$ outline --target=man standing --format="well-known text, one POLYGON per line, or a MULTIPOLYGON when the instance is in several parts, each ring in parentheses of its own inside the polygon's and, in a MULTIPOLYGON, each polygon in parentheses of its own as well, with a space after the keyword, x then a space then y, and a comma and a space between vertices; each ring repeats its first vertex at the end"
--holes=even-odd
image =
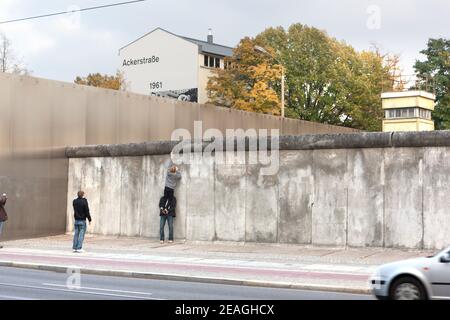
POLYGON ((174 195, 175 189, 179 180, 181 179, 181 174, 179 170, 176 166, 172 165, 168 170, 166 177, 164 196, 160 201, 159 205, 160 209, 160 241, 163 245, 165 238, 164 230, 167 221, 169 228, 169 243, 173 243, 174 238, 173 225, 174 219, 176 216, 176 199, 174 195))
POLYGON ((79 252, 83 252, 83 243, 87 227, 86 223, 86 219, 88 219, 90 225, 92 220, 90 214, 88 203, 87 199, 84 198, 85 193, 82 191, 78 191, 78 198, 73 201, 74 215, 75 222, 74 225, 75 235, 74 233, 73 248, 73 252, 75 253, 79 252))
MULTIPOLYGON (((4 193, 0 198, 0 236, 1 236, 5 222, 8 220, 8 216, 4 207, 6 205, 7 199, 7 195, 4 193)), ((4 248, 2 247, 4 246, 0 246, 0 249, 4 248)))

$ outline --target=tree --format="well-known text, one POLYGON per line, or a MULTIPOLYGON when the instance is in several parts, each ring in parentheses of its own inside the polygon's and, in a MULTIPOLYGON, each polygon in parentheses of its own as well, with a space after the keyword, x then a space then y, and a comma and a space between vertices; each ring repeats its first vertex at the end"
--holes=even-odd
MULTIPOLYGON (((388 54, 384 56, 385 64, 389 71, 389 81, 386 83, 388 87, 396 91, 402 91, 407 90, 408 81, 404 77, 403 69, 400 66, 400 56, 393 54, 388 54)), ((379 53, 378 49, 375 50, 379 53)))
POLYGON ((281 105, 277 93, 275 89, 276 83, 280 81, 281 75, 281 66, 274 66, 269 57, 255 54, 255 47, 258 43, 249 38, 244 38, 236 48, 233 57, 226 59, 225 64, 231 66, 225 70, 218 70, 216 76, 211 78, 208 85, 208 89, 210 93, 210 102, 227 106, 242 110, 259 112, 268 114, 277 115, 281 115, 281 105))
POLYGON ((27 75, 31 73, 17 57, 13 51, 11 41, 4 35, 0 33, 0 72, 5 73, 11 73, 23 75, 27 75))
POLYGON ((450 44, 450 40, 441 38, 439 39, 429 39, 427 48, 420 52, 427 58, 423 61, 416 60, 415 67, 416 74, 419 79, 419 89, 430 90, 430 83, 434 88, 436 95, 436 107, 433 116, 437 130, 443 130, 450 129, 450 44))
MULTIPOLYGON (((279 72, 280 68, 275 61, 280 61, 286 67, 286 115, 293 118, 345 126, 374 131, 380 130, 383 116, 381 105, 381 94, 384 88, 392 87, 387 80, 392 78, 384 56, 377 51, 368 51, 358 52, 350 46, 329 36, 323 31, 299 24, 294 24, 287 30, 281 27, 267 29, 253 39, 247 38, 241 41, 230 60, 234 68, 219 71, 217 76, 212 78, 209 86, 211 102, 218 103, 226 101, 228 106, 242 109, 240 96, 248 97, 259 82, 264 81, 267 85, 259 89, 260 100, 244 99, 245 107, 258 112, 257 104, 267 96, 271 97, 274 90, 279 102, 281 95, 279 72), (252 68, 274 70, 267 78, 255 79, 255 74, 251 73, 252 68), (262 46, 273 55, 275 59, 255 53, 253 49, 255 44, 262 46)), ((273 111, 280 103, 270 99, 273 111)))
POLYGON ((126 86, 125 81, 123 74, 118 70, 115 75, 103 75, 99 73, 90 74, 86 77, 81 77, 77 76, 74 82, 77 84, 115 90, 125 90, 126 86))

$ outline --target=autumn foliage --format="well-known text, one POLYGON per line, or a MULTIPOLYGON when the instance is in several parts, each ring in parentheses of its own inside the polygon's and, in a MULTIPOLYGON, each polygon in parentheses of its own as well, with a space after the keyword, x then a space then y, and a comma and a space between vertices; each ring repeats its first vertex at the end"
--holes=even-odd
POLYGON ((124 78, 122 73, 118 71, 115 75, 103 75, 99 73, 90 74, 85 77, 76 77, 74 82, 77 84, 90 86, 108 89, 117 90, 125 90, 125 83, 124 78))

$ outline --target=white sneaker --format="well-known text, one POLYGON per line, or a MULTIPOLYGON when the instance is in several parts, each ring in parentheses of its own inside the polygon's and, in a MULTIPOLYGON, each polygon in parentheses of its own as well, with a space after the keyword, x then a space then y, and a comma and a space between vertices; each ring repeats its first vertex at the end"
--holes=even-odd
POLYGON ((79 253, 83 253, 86 252, 82 249, 76 251, 79 253))
POLYGON ((77 250, 73 250, 73 253, 78 253, 78 251, 77 250))

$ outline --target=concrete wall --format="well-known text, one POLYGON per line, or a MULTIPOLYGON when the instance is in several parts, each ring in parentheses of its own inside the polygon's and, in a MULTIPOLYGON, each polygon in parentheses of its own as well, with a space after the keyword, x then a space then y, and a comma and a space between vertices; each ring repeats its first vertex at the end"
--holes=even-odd
MULTIPOLYGON (((331 246, 441 249, 450 244, 450 180, 450 164, 448 157, 450 150, 450 131, 426 133, 362 133, 346 135, 323 135, 280 138, 280 167, 277 175, 263 177, 260 165, 234 165, 225 167, 215 162, 213 158, 205 158, 201 163, 181 166, 183 180, 176 193, 179 203, 176 224, 176 238, 191 241, 220 241, 297 244, 331 246)), ((68 196, 71 200, 80 188, 85 189, 91 204, 94 222, 90 232, 107 235, 137 236, 154 238, 158 236, 158 202, 164 187, 164 169, 171 157, 163 154, 162 144, 107 146, 69 149, 70 167, 68 196), (120 157, 112 155, 134 155, 120 157)), ((72 207, 67 203, 68 231, 72 228, 72 207)), ((174 145, 165 144, 167 154, 174 145)))
MULTIPOLYGON (((139 142, 170 139, 172 131, 177 128, 184 128, 192 131, 194 120, 201 120, 205 129, 216 127, 220 129, 246 127, 265 128, 281 128, 284 133, 291 134, 326 132, 347 132, 353 130, 325 125, 293 120, 284 120, 263 115, 151 97, 28 77, 23 77, 0 73, 0 193, 6 192, 10 197, 6 208, 10 217, 1 240, 65 233, 66 217, 68 160, 65 156, 65 146, 139 142)), ((129 180, 137 179, 130 175, 129 180)), ((103 197, 114 197, 110 194, 103 197)))

